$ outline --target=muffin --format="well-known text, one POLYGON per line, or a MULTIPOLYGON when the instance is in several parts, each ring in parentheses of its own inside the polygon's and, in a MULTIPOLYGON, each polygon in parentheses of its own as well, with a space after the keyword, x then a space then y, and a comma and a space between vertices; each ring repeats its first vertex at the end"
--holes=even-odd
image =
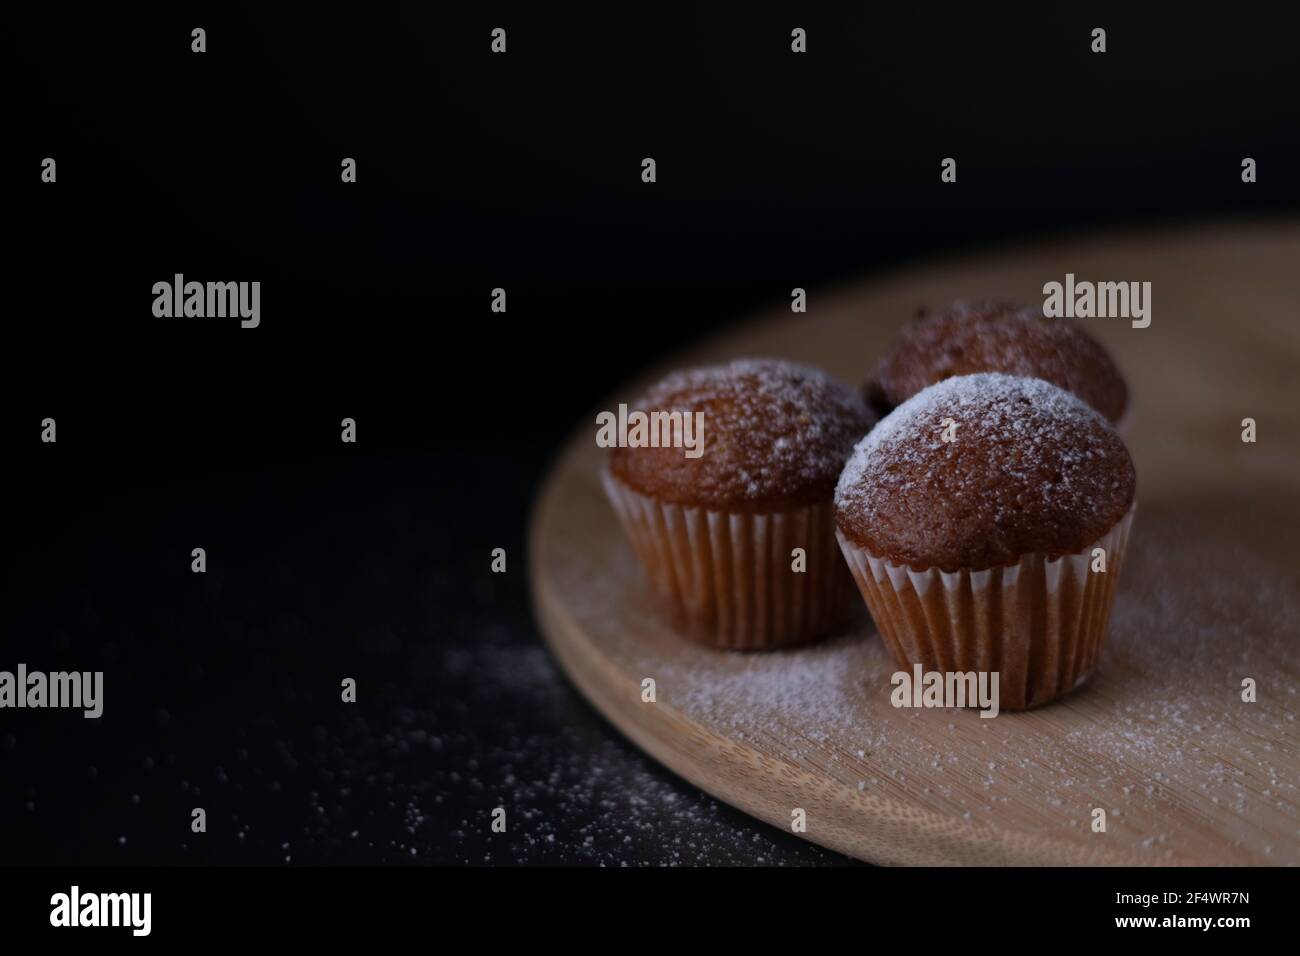
POLYGON ((1046 317, 1040 309, 1002 301, 958 302, 946 310, 932 313, 923 309, 877 366, 863 390, 867 400, 879 416, 884 415, 925 388, 949 377, 984 372, 995 372, 1043 379, 1077 395, 1121 429, 1125 423, 1129 400, 1127 386, 1106 349, 1072 319, 1046 317))
POLYGON ((876 420, 859 396, 818 370, 778 360, 750 359, 670 375, 632 407, 647 412, 703 413, 703 449, 699 457, 688 457, 681 447, 615 447, 602 477, 605 488, 657 595, 675 625, 693 639, 720 648, 758 650, 804 643, 824 635, 860 603, 835 541, 832 508, 834 485, 853 447, 876 420))
POLYGON ((1043 380, 986 373, 949 378, 920 392, 889 414, 856 448, 836 486, 835 513, 838 540, 885 644, 900 666, 940 672, 998 672, 1000 708, 1015 710, 1039 706, 1070 691, 1092 672, 1105 637, 1134 509, 1136 474, 1127 447, 1104 417, 1076 396, 1043 380))

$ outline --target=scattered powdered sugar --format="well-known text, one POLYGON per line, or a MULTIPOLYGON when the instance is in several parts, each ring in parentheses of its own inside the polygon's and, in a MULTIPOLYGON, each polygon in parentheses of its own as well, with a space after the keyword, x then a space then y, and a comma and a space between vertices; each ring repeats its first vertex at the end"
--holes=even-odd
POLYGON ((670 670, 669 676, 677 693, 672 699, 693 713, 740 728, 771 725, 767 721, 792 722, 812 728, 812 738, 829 733, 853 712, 849 702, 853 695, 861 692, 860 675, 853 673, 842 646, 847 637, 795 650, 769 654, 745 655, 735 669, 717 675, 707 683, 675 679, 684 676, 670 670))
POLYGON ((738 655, 699 648, 684 641, 656 617, 627 548, 596 549, 575 573, 576 615, 626 673, 656 679, 659 703, 732 742, 836 782, 854 793, 997 829, 1086 837, 1095 807, 1107 810, 1110 849, 1132 848, 1158 862, 1300 862, 1300 842, 1280 838, 1300 832, 1297 715, 1300 703, 1294 644, 1300 629, 1300 596, 1294 576, 1281 572, 1267 530, 1285 519, 1253 502, 1219 498, 1204 501, 1155 498, 1139 512, 1119 586, 1108 645, 1092 678, 1063 700, 1036 710, 983 719, 975 711, 896 709, 890 704, 891 676, 897 669, 868 621, 829 642, 777 653, 738 655), (1259 682, 1258 703, 1241 702, 1241 681, 1248 676, 1259 682), (635 603, 636 634, 627 632, 628 601, 635 603))
MULTIPOLYGON (((553 865, 638 866, 804 864, 838 861, 836 855, 773 829, 757 826, 737 811, 684 784, 595 719, 541 644, 520 639, 523 631, 493 626, 490 620, 467 637, 431 647, 419 666, 455 694, 432 695, 420 705, 346 712, 341 720, 318 730, 308 747, 285 745, 286 760, 305 781, 285 791, 306 788, 306 826, 275 843, 277 861, 292 853, 308 861, 364 861, 484 865, 553 865), (491 830, 495 808, 505 810, 505 832, 491 830)), ((270 825, 259 823, 250 831, 255 839, 270 825)))

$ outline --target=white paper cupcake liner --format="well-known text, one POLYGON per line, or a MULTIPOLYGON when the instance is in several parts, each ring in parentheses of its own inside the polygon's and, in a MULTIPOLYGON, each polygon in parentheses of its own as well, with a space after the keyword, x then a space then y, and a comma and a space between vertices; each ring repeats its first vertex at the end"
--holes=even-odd
POLYGON ((1025 555, 1016 564, 977 571, 944 572, 936 568, 919 571, 879 558, 835 532, 855 580, 886 645, 897 663, 910 671, 918 663, 928 672, 998 672, 1000 709, 1017 710, 1038 706, 1071 691, 1093 671, 1103 644, 1135 510, 1135 505, 1104 537, 1077 552, 1053 558, 1042 552, 1025 555), (1106 573, 1092 572, 1093 549, 1104 549, 1106 573))
POLYGON ((604 469, 600 475, 607 494, 647 573, 651 586, 676 626, 693 639, 716 647, 743 650, 762 650, 804 643, 826 635, 858 601, 835 540, 832 502, 779 513, 765 514, 726 513, 660 502, 633 490, 604 469), (806 571, 792 571, 792 550, 805 549, 806 571))

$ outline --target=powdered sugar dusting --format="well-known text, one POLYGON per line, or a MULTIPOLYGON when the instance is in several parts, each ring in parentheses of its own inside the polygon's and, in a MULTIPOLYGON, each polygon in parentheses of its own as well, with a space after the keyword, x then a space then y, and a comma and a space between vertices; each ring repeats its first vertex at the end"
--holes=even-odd
POLYGON ((1101 537, 1127 509, 1133 494, 1133 469, 1127 450, 1104 418, 1079 398, 1043 380, 990 373, 953 377, 922 391, 890 413, 856 447, 838 481, 835 498, 840 527, 875 552, 893 556, 919 569, 936 564, 981 567, 1008 563, 1029 550, 1071 551, 1101 537))
POLYGON ((838 474, 858 438, 867 431, 874 418, 856 393, 814 368, 780 360, 751 358, 672 374, 651 389, 634 407, 646 411, 704 413, 704 448, 700 459, 688 459, 677 449, 640 448, 615 450, 614 471, 632 486, 661 500, 734 510, 768 503, 777 498, 800 497, 807 503, 828 498, 838 474))
MULTIPOLYGON (((1064 700, 1037 710, 983 719, 974 711, 895 709, 889 702, 891 676, 898 669, 866 621, 857 631, 812 647, 774 654, 736 655, 696 649, 670 633, 626 646, 632 672, 656 678, 661 702, 739 744, 780 757, 863 794, 929 810, 979 825, 1087 837, 1094 807, 1107 809, 1109 847, 1132 847, 1157 862, 1300 862, 1300 843, 1282 844, 1276 834, 1300 832, 1296 729, 1300 698, 1291 636, 1300 631, 1300 598, 1267 557, 1218 533, 1219 525, 1155 505, 1134 544, 1115 608, 1111 642, 1093 679, 1064 700), (1257 675, 1267 687, 1267 699, 1245 706, 1239 696, 1242 675, 1257 675)), ((1222 523, 1240 525, 1240 514, 1222 523)))
MULTIPOLYGON (((1119 582, 1108 645, 1092 678, 1069 696, 1038 710, 983 719, 975 711, 896 709, 890 704, 891 676, 898 669, 868 621, 825 643, 779 653, 741 654, 711 651, 686 641, 657 613, 643 571, 600 496, 594 456, 575 468, 588 487, 559 518, 564 555, 544 555, 575 629, 590 637, 579 653, 603 658, 623 679, 614 690, 630 695, 647 716, 666 707, 701 730, 696 744, 719 736, 718 748, 696 753, 699 766, 725 763, 753 773, 752 752, 812 775, 763 783, 787 788, 792 807, 814 786, 838 787, 864 800, 860 830, 874 832, 882 815, 925 811, 946 820, 1030 839, 1035 833, 1107 854, 1132 850, 1150 862, 1300 864, 1300 733, 1300 684, 1295 635, 1300 633, 1300 583, 1288 569, 1289 547, 1275 532, 1300 520, 1293 497, 1262 498, 1251 489, 1151 489, 1144 496, 1119 582), (640 703, 641 683, 647 676, 657 683, 658 703, 640 703), (1107 811, 1106 836, 1091 834, 1092 811, 1107 811), (1258 681, 1258 702, 1242 702, 1242 679, 1258 681)), ((950 857, 960 852, 960 840, 942 846, 950 857)), ((966 862, 990 862, 986 851, 966 862)))
POLYGON ((905 328, 895 346, 881 361, 872 376, 874 401, 888 408, 898 404, 932 384, 954 376, 983 372, 993 372, 1044 379, 1081 397, 1113 421, 1118 421, 1127 407, 1127 387, 1106 350, 1076 322, 1062 318, 1047 318, 1040 307, 1028 307, 1008 301, 963 301, 935 313, 923 312, 917 321, 905 328))

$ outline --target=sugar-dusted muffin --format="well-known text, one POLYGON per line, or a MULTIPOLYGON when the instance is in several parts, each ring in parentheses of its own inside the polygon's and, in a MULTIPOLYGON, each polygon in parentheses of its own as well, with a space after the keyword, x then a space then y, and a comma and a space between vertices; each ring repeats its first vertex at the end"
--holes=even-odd
POLYGON ((824 636, 858 601, 835 541, 832 508, 834 485, 853 447, 876 420, 859 396, 818 370, 776 359, 743 359, 725 365, 675 373, 654 386, 632 410, 703 414, 703 449, 699 457, 691 458, 679 447, 616 447, 603 474, 604 485, 656 592, 675 624, 695 640, 726 649, 766 649, 798 644, 824 636))
POLYGON ((949 378, 922 391, 894 410, 857 446, 838 482, 835 498, 836 533, 856 581, 889 650, 900 665, 942 672, 998 672, 1001 708, 1022 709, 1040 705, 1070 691, 1092 672, 1107 631, 1116 583, 1121 569, 1135 502, 1136 474, 1127 446, 1104 417, 1079 398, 1043 380, 989 373, 949 378))
POLYGON ((949 377, 984 372, 993 372, 1044 379, 1082 398, 1118 427, 1127 417, 1129 399, 1127 386, 1106 349, 1073 319, 1045 317, 1041 309, 1002 301, 961 301, 942 311, 921 311, 875 368, 864 389, 869 404, 882 416, 925 388, 949 377))

